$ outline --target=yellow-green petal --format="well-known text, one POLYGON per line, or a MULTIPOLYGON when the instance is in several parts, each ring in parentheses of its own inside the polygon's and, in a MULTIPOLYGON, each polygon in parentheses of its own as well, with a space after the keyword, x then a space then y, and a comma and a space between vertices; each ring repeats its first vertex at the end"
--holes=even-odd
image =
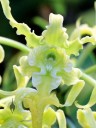
POLYGON ((66 48, 66 53, 69 55, 73 54, 77 56, 79 55, 79 51, 84 48, 83 47, 81 40, 78 38, 74 39, 76 40, 69 41, 69 46, 70 47, 66 48))
POLYGON ((16 79, 17 83, 17 88, 21 87, 25 87, 27 84, 29 80, 28 76, 21 75, 23 74, 20 72, 20 67, 17 67, 15 64, 13 67, 16 79))
POLYGON ((63 111, 62 110, 58 110, 56 113, 57 121, 58 119, 59 128, 67 128, 66 125, 66 119, 63 111))
POLYGON ((50 107, 46 109, 45 109, 43 117, 43 125, 48 125, 46 126, 50 127, 55 123, 56 119, 56 115, 54 110, 50 107))
POLYGON ((62 16, 58 14, 57 15, 52 13, 49 15, 49 25, 45 28, 48 28, 44 31, 43 31, 42 35, 43 37, 42 41, 46 44, 48 44, 50 46, 56 46, 64 48, 68 47, 68 40, 67 42, 68 36, 66 32, 66 29, 62 27, 63 23, 63 16, 62 16))
POLYGON ((96 87, 94 87, 92 93, 88 102, 86 105, 81 105, 76 102, 75 105, 79 108, 87 108, 92 107, 95 103, 96 105, 96 87))
POLYGON ((77 113, 77 117, 78 121, 83 128, 96 128, 96 120, 92 111, 90 108, 89 108, 82 110, 83 109, 78 109, 77 113))
POLYGON ((65 102, 64 106, 71 106, 74 102, 79 94, 83 88, 85 83, 83 82, 85 81, 80 80, 74 85, 73 85, 72 89, 71 89, 65 102))
POLYGON ((28 57, 27 56, 23 56, 21 57, 19 63, 20 61, 20 68, 22 75, 27 76, 30 78, 32 76, 33 72, 40 72, 40 69, 38 67, 34 66, 30 66, 28 62, 28 57))

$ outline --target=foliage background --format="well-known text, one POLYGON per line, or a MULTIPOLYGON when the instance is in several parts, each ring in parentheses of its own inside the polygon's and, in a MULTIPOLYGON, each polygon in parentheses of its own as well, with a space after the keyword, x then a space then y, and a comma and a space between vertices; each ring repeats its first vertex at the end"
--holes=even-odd
MULTIPOLYGON (((48 18, 50 13, 52 12, 58 14, 58 13, 64 16, 64 27, 66 27, 69 34, 70 34, 75 27, 75 24, 76 20, 80 17, 82 18, 81 23, 88 23, 90 26, 95 25, 95 20, 94 1, 96 0, 41 0, 10 0, 10 5, 12 9, 12 13, 15 19, 19 22, 23 22, 27 24, 31 27, 32 30, 35 30, 35 33, 39 35, 40 35, 42 31, 45 27, 44 27, 48 22, 48 18)), ((5 53, 6 53, 4 62, 1 64, 0 65, 0 73, 3 77, 3 81, 1 86, 0 87, 5 90, 14 90, 16 87, 16 85, 13 71, 12 66, 14 64, 18 64, 19 57, 25 53, 21 53, 17 50, 13 48, 10 48, 6 46, 4 46, 5 53)), ((12 29, 8 21, 5 17, 2 10, 1 5, 0 7, 0 36, 2 36, 16 40, 23 43, 23 44, 27 44, 26 43, 24 39, 24 36, 17 36, 16 33, 16 29, 12 29)), ((65 113, 66 111, 67 120, 69 124, 68 128, 75 128, 74 123, 76 124, 76 128, 78 127, 79 128, 80 127, 77 122, 76 119, 76 109, 73 104, 73 106, 67 108, 64 108, 65 113)), ((66 96, 68 91, 71 88, 66 88, 66 86, 62 87, 59 87, 61 88, 55 90, 61 102, 64 102, 64 96, 66 96)), ((90 95, 90 92, 91 88, 87 85, 88 86, 84 88, 88 90, 86 92, 84 91, 82 92, 78 99, 79 99, 81 103, 86 103, 90 95), (83 93, 83 98, 81 98, 81 97, 83 93)), ((85 68, 90 65, 90 56, 88 59, 87 57, 87 62, 82 65, 81 68, 85 68)), ((94 50, 94 55, 95 56, 91 57, 91 65, 95 63, 96 63, 95 51, 94 50)))

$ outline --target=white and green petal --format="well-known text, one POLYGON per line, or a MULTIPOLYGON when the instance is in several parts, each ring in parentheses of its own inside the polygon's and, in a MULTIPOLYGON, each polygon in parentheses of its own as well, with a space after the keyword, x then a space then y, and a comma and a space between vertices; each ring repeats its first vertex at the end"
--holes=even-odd
POLYGON ((68 55, 66 53, 64 49, 55 47, 42 46, 38 47, 32 50, 29 54, 28 58, 28 62, 30 66, 36 66, 42 69, 41 70, 43 73, 42 68, 45 68, 43 69, 47 71, 44 72, 49 73, 47 72, 52 72, 52 69, 56 69, 57 71, 61 69, 61 68, 67 70, 67 68, 70 68, 69 70, 71 70, 71 65, 72 67, 71 62, 68 55))
POLYGON ((62 48, 53 47, 43 46, 39 46, 41 47, 34 48, 29 54, 28 58, 28 62, 30 66, 31 67, 38 66, 36 67, 40 68, 40 72, 34 72, 32 76, 32 82, 34 87, 38 88, 38 86, 45 85, 45 86, 49 91, 50 92, 54 89, 58 87, 62 81, 62 77, 59 75, 57 75, 57 73, 63 71, 61 72, 66 72, 68 74, 72 69, 72 65, 69 57, 66 53, 62 48))
POLYGON ((41 89, 43 93, 44 90, 46 93, 50 93, 51 91, 55 89, 60 85, 62 81, 62 77, 56 76, 57 75, 53 76, 52 77, 49 73, 49 75, 43 74, 41 72, 39 73, 34 73, 32 77, 32 83, 35 88, 36 86, 36 88, 39 92, 41 89))

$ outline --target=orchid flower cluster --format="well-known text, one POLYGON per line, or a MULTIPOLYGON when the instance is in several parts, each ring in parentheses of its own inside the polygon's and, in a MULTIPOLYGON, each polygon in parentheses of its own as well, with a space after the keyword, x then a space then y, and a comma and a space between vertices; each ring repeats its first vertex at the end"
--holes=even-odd
MULTIPOLYGON (((66 30, 63 26, 63 16, 51 13, 49 16, 49 24, 40 36, 38 36, 33 32, 31 30, 26 24, 22 23, 18 23, 13 17, 11 13, 11 9, 9 5, 9 0, 0 0, 5 16, 9 20, 10 24, 13 28, 17 28, 17 35, 24 35, 26 40, 26 47, 21 44, 15 43, 11 44, 11 40, 5 39, 6 45, 11 45, 17 48, 21 46, 26 52, 26 56, 22 56, 19 61, 19 66, 15 65, 13 67, 17 83, 17 89, 13 91, 6 91, 0 90, 0 128, 51 128, 54 123, 58 121, 59 128, 67 128, 66 118, 64 112, 59 108, 71 106, 74 102, 78 109, 77 113, 77 117, 78 121, 83 128, 96 128, 96 112, 93 112, 90 107, 94 105, 96 102, 95 98, 96 94, 96 81, 81 70, 75 67, 71 58, 72 55, 77 56, 79 55, 79 51, 83 49, 83 44, 89 42, 96 46, 96 36, 95 38, 96 27, 91 28, 87 25, 79 25, 77 22, 77 27, 69 38, 66 30), (93 90, 89 102, 85 105, 80 105, 79 103, 75 102, 77 97, 82 90, 85 84, 88 80, 91 85, 93 86, 93 90), (61 85, 63 86, 67 85, 72 87, 66 99, 64 104, 61 104, 54 91, 56 89, 61 85), (87 33, 91 35, 81 38, 82 33, 87 33), (31 88, 27 86, 30 81, 32 86, 31 88)), ((4 50, 0 44, 0 64, 4 58, 4 50)), ((1 39, 0 43, 3 44, 3 42, 1 39)), ((1 76, 0 81, 1 83, 1 76)))

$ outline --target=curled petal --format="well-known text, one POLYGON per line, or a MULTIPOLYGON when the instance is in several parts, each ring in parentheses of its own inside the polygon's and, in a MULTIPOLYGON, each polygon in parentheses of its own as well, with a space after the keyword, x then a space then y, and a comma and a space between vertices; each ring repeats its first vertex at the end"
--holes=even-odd
POLYGON ((88 128, 86 127, 91 128, 95 128, 96 126, 96 120, 94 115, 91 109, 89 108, 83 110, 82 109, 78 109, 77 113, 77 117, 78 121, 83 128, 88 128))
POLYGON ((80 25, 80 22, 79 24, 75 30, 73 31, 71 37, 70 35, 69 47, 67 49, 67 53, 70 54, 78 55, 80 50, 83 49, 83 44, 90 42, 91 43, 94 45, 96 44, 96 35, 95 37, 96 30, 96 26, 95 26, 92 28, 90 27, 86 24, 80 25), (84 36, 82 39, 83 34, 84 36), (73 47, 74 45, 74 49, 73 47), (86 36, 87 35, 89 36, 86 36))
POLYGON ((85 105, 81 105, 76 102, 75 105, 79 108, 88 108, 93 106, 96 102, 96 87, 94 87, 90 98, 88 103, 85 105))
POLYGON ((51 127, 55 122, 57 117, 58 125, 59 123, 59 128, 67 128, 66 125, 66 119, 63 111, 61 110, 56 111, 56 112, 50 107, 46 109, 45 108, 43 119, 43 128, 45 126, 49 128, 50 127, 51 128, 51 127))
POLYGON ((84 81, 81 80, 79 81, 74 85, 73 86, 69 93, 64 105, 65 106, 71 106, 76 99, 79 94, 83 88, 84 86, 84 81))
POLYGON ((92 43, 94 45, 96 44, 96 36, 95 36, 95 33, 96 33, 96 26, 94 26, 93 28, 88 26, 87 24, 80 25, 74 31, 72 34, 70 38, 70 40, 73 40, 77 38, 81 38, 81 42, 83 44, 89 42, 92 43), (80 37, 84 35, 89 35, 82 38, 80 37), (77 34, 76 33, 77 33, 77 34), (76 36, 75 36, 76 35, 76 36))
POLYGON ((73 40, 79 37, 79 38, 83 35, 87 34, 88 35, 92 35, 93 34, 92 30, 91 26, 90 28, 87 24, 80 25, 80 22, 79 25, 77 27, 72 33, 70 37, 70 40, 73 40))
POLYGON ((58 110, 56 113, 57 121, 58 119, 59 128, 67 128, 66 125, 66 119, 63 111, 62 110, 58 110))
POLYGON ((96 44, 96 40, 93 36, 91 37, 87 36, 81 39, 82 44, 89 42, 93 44, 94 46, 96 44))
POLYGON ((45 126, 48 125, 46 126, 50 127, 55 123, 56 119, 56 115, 54 110, 50 107, 46 109, 45 109, 43 117, 43 125, 45 126))

